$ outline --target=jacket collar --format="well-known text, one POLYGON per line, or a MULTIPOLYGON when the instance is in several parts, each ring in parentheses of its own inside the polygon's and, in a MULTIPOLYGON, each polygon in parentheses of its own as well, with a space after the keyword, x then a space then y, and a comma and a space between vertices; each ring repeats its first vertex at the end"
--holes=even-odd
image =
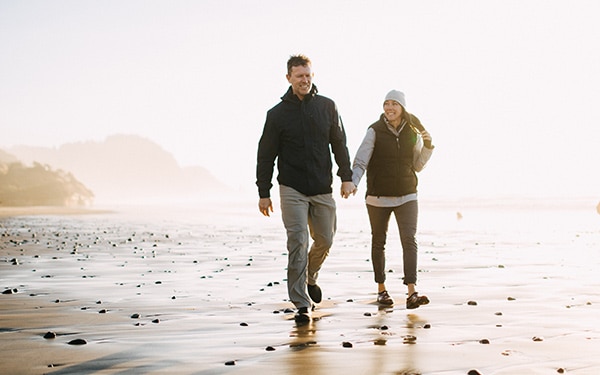
MULTIPOLYGON (((300 101, 298 97, 297 96, 293 94, 293 93, 291 85, 286 92, 281 98, 281 100, 286 101, 299 103, 300 101)), ((304 100, 309 100, 313 98, 318 92, 316 85, 312 84, 312 86, 311 90, 308 95, 305 96, 304 100)))

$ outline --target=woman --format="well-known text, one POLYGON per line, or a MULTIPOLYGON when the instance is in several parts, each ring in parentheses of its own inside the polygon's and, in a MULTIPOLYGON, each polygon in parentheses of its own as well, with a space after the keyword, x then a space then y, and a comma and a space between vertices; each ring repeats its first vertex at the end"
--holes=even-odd
POLYGON ((417 193, 418 180, 416 174, 424 168, 433 151, 432 138, 415 116, 407 112, 404 93, 393 89, 386 95, 383 105, 384 112, 377 121, 370 126, 364 139, 357 152, 353 165, 353 182, 357 187, 366 170, 367 181, 366 204, 371 227, 372 239, 372 259, 375 281, 378 285, 378 303, 385 305, 392 305, 393 301, 386 289, 385 256, 385 247, 388 226, 391 214, 394 213, 398 227, 403 251, 404 283, 408 287, 407 309, 413 309, 429 303, 427 296, 421 296, 416 292, 417 272, 417 245, 416 236, 418 212, 417 193))

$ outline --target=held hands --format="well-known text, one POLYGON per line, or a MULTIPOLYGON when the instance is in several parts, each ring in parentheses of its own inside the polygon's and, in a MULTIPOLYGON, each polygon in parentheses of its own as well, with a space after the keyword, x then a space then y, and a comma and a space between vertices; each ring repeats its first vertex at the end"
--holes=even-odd
POLYGON ((346 199, 351 195, 349 194, 355 195, 357 191, 357 188, 352 181, 346 181, 341 183, 341 196, 346 199))
POLYGON ((259 203, 259 211, 265 216, 270 216, 270 212, 268 211, 273 212, 273 207, 272 202, 270 198, 260 198, 259 203))

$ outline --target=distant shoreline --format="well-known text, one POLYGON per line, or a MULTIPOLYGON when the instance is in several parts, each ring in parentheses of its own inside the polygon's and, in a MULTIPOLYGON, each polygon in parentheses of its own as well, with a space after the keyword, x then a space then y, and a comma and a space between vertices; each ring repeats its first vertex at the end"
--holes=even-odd
POLYGON ((20 216, 43 215, 72 215, 95 214, 108 213, 112 211, 106 210, 94 209, 90 208, 72 207, 50 206, 28 206, 18 207, 0 207, 0 218, 9 217, 20 216))

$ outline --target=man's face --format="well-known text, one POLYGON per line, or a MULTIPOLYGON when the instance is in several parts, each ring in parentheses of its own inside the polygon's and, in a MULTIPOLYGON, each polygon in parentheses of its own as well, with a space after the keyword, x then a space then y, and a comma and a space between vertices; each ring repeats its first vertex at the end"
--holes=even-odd
POLYGON ((312 86, 312 80, 313 74, 310 66, 293 66, 290 73, 285 76, 292 87, 293 93, 297 96, 302 100, 304 96, 310 93, 312 86))
POLYGON ((383 105, 384 113, 388 121, 393 122, 398 122, 400 121, 403 110, 402 106, 397 102, 394 100, 386 100, 383 105))

